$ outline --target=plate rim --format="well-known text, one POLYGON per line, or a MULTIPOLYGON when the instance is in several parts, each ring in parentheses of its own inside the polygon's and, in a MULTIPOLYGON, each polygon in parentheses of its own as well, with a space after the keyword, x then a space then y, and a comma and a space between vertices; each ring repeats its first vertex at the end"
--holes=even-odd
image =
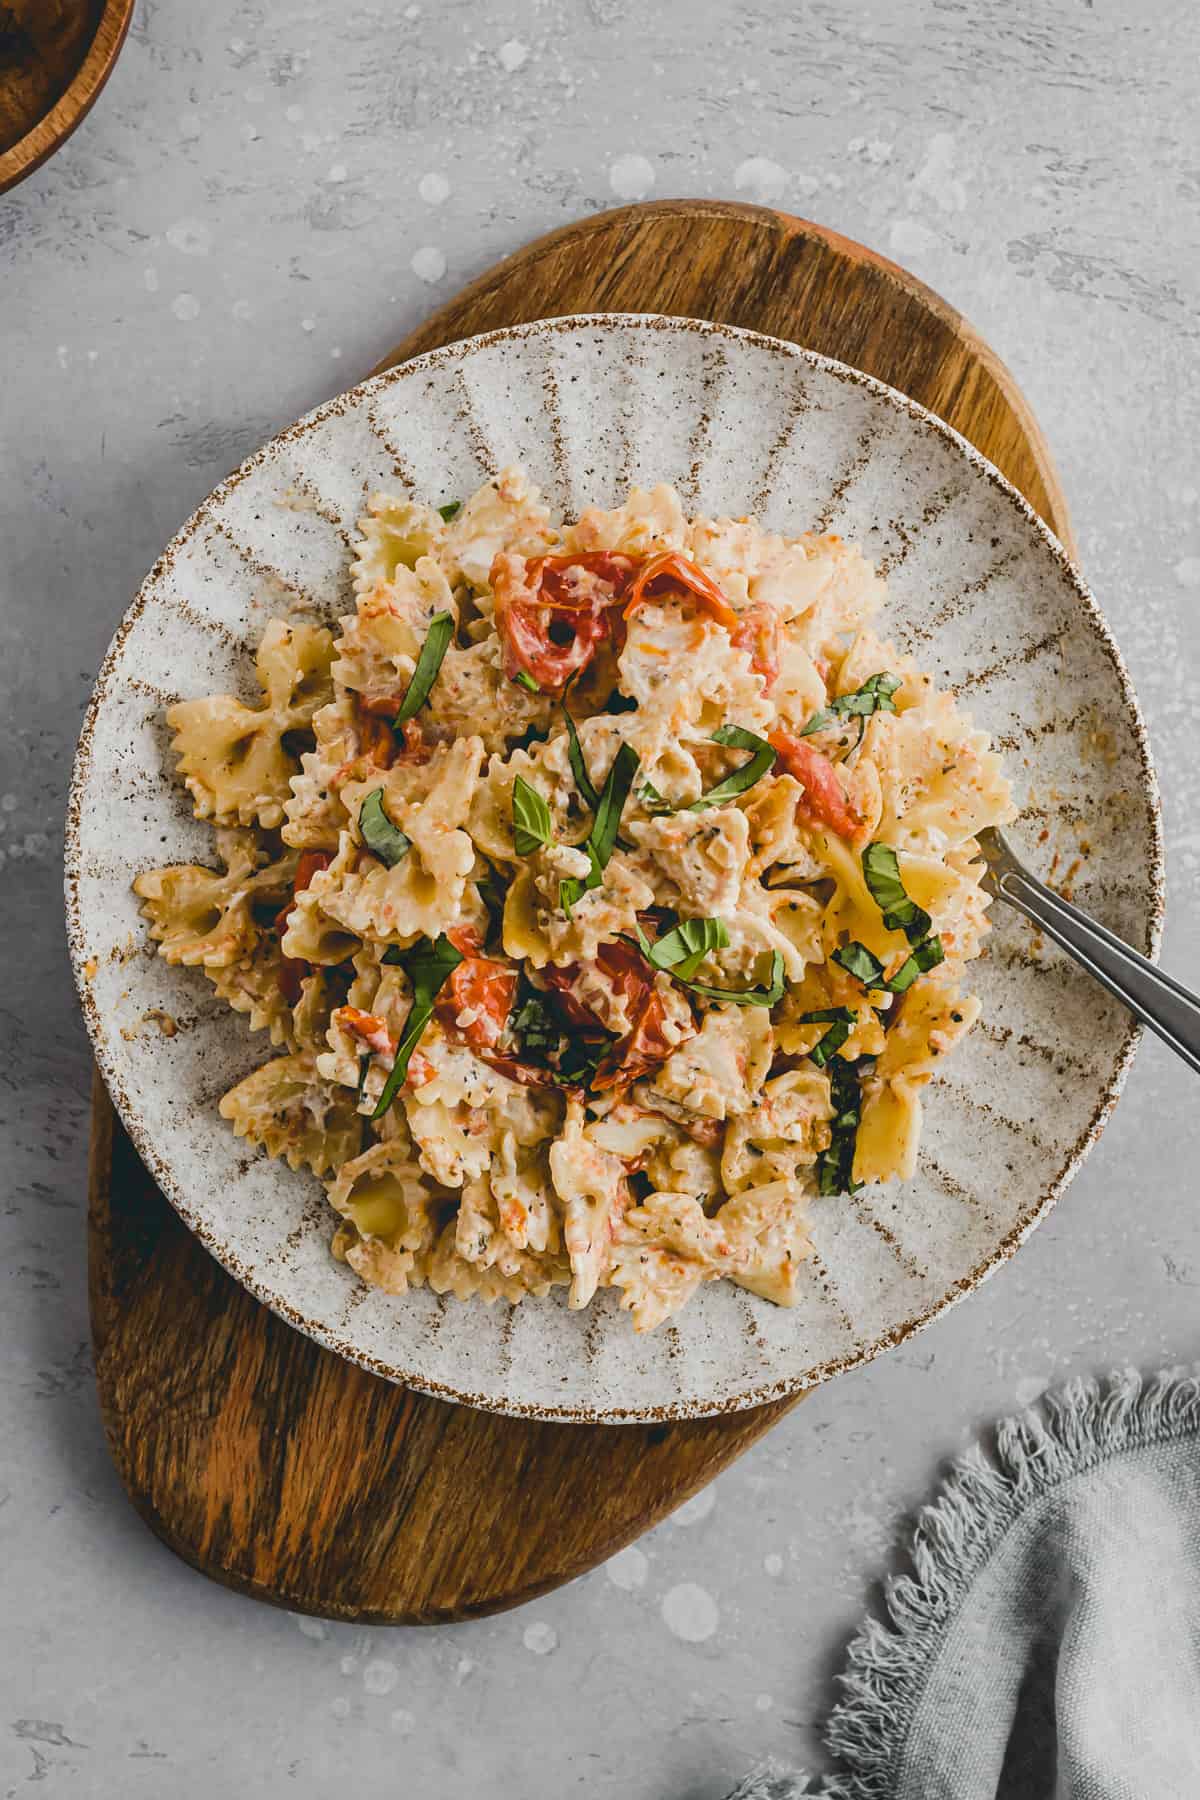
POLYGON ((1061 1197, 1105 1127, 1124 1086, 1143 1028, 1131 1017, 1092 1116, 1056 1172, 1005 1235, 971 1271, 923 1310, 854 1350, 818 1365, 803 1378, 783 1377, 714 1401, 701 1398, 645 1407, 542 1404, 469 1392, 399 1367, 341 1340, 336 1329, 310 1319, 262 1279, 195 1213, 166 1159, 157 1151, 115 1068, 85 971, 86 947, 80 909, 82 793, 91 768, 96 725, 128 636, 175 558, 235 489, 274 453, 390 386, 493 345, 589 328, 685 331, 754 345, 862 388, 953 447, 987 480, 1050 551, 1115 674, 1139 763, 1139 791, 1148 806, 1150 824, 1148 954, 1157 959, 1165 912, 1165 852, 1160 793, 1145 720, 1125 662, 1105 615, 1064 545, 1011 481, 962 434, 900 390, 848 364, 769 334, 708 320, 653 312, 586 312, 504 326, 442 345, 364 379, 307 412, 259 446, 207 495, 173 535, 147 574, 120 620, 99 667, 81 726, 68 793, 64 837, 64 891, 68 953, 91 1048, 112 1104, 146 1167, 187 1228, 251 1295, 305 1335, 372 1374, 443 1400, 503 1415, 565 1423, 644 1424, 714 1417, 798 1397, 900 1345, 957 1305, 1014 1255, 1061 1197))

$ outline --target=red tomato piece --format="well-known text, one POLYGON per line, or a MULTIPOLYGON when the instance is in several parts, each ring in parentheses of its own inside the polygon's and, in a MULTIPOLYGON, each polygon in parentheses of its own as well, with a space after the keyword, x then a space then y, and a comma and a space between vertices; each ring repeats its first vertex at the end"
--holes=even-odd
POLYGON ((630 1083, 666 1059, 674 1048, 664 1035, 665 1009, 662 997, 652 988, 646 995, 632 1030, 619 1040, 597 1071, 590 1085, 597 1091, 630 1083))
POLYGON ((765 692, 770 690, 779 674, 781 655, 781 627, 777 609, 764 602, 755 604, 739 615, 737 628, 732 635, 732 647, 751 651, 751 669, 763 677, 765 692))
POLYGON ((619 602, 633 574, 633 559, 608 552, 590 552, 526 559, 501 553, 495 560, 490 574, 495 598, 495 619, 503 646, 505 672, 511 680, 524 672, 545 692, 557 695, 591 660, 598 645, 610 635, 609 610, 619 602))
MULTIPOLYGON (((296 895, 309 886, 315 874, 328 867, 332 859, 328 852, 306 851, 300 855, 293 883, 293 899, 276 914, 273 928, 281 939, 286 931, 296 895)), ((293 1007, 300 1001, 302 983, 311 973, 311 965, 305 960, 283 956, 277 974, 277 986, 286 1003, 293 1007)))
POLYGON ((631 588, 625 610, 626 620, 642 602, 682 589, 698 598, 716 621, 732 633, 738 630, 739 617, 717 585, 695 563, 678 552, 670 551, 649 558, 642 566, 631 588))
POLYGON ((517 989, 517 968, 513 965, 469 954, 451 973, 442 988, 435 1004, 435 1011, 448 1035, 478 1053, 494 1050, 508 1020, 517 989), (459 1025, 459 1015, 466 1011, 474 1015, 466 1025, 459 1025))
POLYGON ((823 753, 785 729, 778 727, 769 733, 769 740, 785 770, 799 782, 805 795, 797 807, 813 822, 827 827, 844 839, 852 840, 861 829, 861 822, 850 808, 838 778, 835 765, 823 753))
POLYGON ((385 1022, 377 1016, 348 1005, 343 1005, 333 1014, 334 1022, 355 1036, 373 1053, 384 1055, 394 1053, 396 1046, 387 1030, 385 1022))

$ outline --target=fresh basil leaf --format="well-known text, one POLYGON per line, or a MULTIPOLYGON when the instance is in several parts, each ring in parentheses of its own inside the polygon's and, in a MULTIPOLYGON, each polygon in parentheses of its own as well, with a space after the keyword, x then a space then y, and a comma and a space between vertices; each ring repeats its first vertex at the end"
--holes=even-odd
POLYGON ((798 735, 802 738, 827 728, 842 718, 857 716, 864 720, 877 711, 896 712, 893 696, 901 685, 901 680, 883 670, 869 678, 858 690, 832 700, 828 707, 817 712, 798 735))
POLYGON ((534 678, 526 671, 521 669, 510 679, 517 685, 536 695, 542 692, 534 678))
POLYGON ((656 814, 669 814, 675 810, 649 781, 645 781, 637 791, 637 799, 646 811, 656 814))
POLYGON ((455 623, 453 615, 448 611, 442 611, 432 618, 405 696, 395 717, 394 724, 400 726, 415 715, 425 703, 440 670, 447 649, 454 635, 455 623))
POLYGON ((860 981, 867 988, 884 985, 883 965, 861 942, 855 940, 834 951, 831 959, 860 981))
POLYGON ((556 1047, 562 1034, 561 1029, 549 1012, 544 998, 531 989, 511 1017, 509 1028, 517 1040, 523 1054, 537 1058, 556 1047))
POLYGON ((448 523, 453 520, 462 509, 463 504, 462 500, 456 500, 436 508, 443 521, 448 523))
POLYGON ((769 985, 740 990, 729 990, 710 986, 689 980, 686 984, 691 992, 718 1003, 761 1006, 771 1008, 783 998, 785 987, 785 973, 783 956, 778 950, 772 953, 771 975, 769 985))
POLYGON ((808 1052, 810 1058, 818 1068, 823 1068, 845 1044, 853 1027, 844 1020, 839 1020, 830 1025, 829 1029, 808 1052))
POLYGON ((722 745, 749 750, 753 752, 750 760, 737 769, 683 810, 702 810, 722 803, 748 791, 774 767, 777 753, 767 741, 743 728, 736 726, 723 726, 712 734, 712 741, 722 745))
POLYGON ((842 1022, 853 1024, 858 1017, 854 1009, 843 1006, 814 1010, 799 1016, 798 1023, 821 1023, 842 1022))
POLYGON ((403 1035, 397 1047, 394 1062, 377 1105, 371 1115, 372 1122, 378 1121, 390 1108, 406 1077, 412 1054, 432 1015, 437 994, 448 977, 465 958, 443 933, 435 940, 421 939, 406 952, 394 946, 384 955, 384 962, 398 963, 408 975, 413 991, 412 1003, 403 1035))
POLYGON ((927 972, 944 961, 944 948, 939 936, 929 936, 917 945, 893 976, 884 984, 890 993, 899 994, 905 992, 921 974, 927 972))
POLYGON ((540 847, 553 843, 553 826, 548 804, 540 793, 519 775, 515 778, 512 793, 512 810, 515 848, 518 855, 527 857, 540 847))
POLYGON ((864 1184, 854 1182, 852 1174, 858 1127, 861 1114, 861 1077, 873 1066, 874 1058, 862 1057, 851 1063, 836 1054, 828 1064, 832 1113, 830 1146, 819 1154, 817 1161, 818 1191, 825 1196, 857 1192, 864 1184))
POLYGON ((412 841, 389 818, 384 805, 382 788, 377 788, 368 795, 361 805, 358 820, 359 831, 365 845, 387 868, 394 868, 408 853, 412 841))
POLYGON ((597 805, 592 829, 588 841, 601 870, 607 865, 615 846, 622 813, 639 765, 638 753, 627 743, 622 743, 611 766, 597 805))
POLYGON ((594 812, 599 807, 600 796, 590 778, 584 758, 576 726, 564 699, 563 710, 568 734, 570 767, 578 790, 587 807, 594 812))
POLYGON ((930 915, 909 898, 901 880, 897 855, 893 848, 875 841, 864 849, 861 859, 864 877, 872 897, 883 913, 883 926, 889 930, 902 930, 911 944, 915 944, 928 935, 931 923, 930 915))
POLYGON ((730 942, 728 930, 720 918, 692 918, 681 922, 651 944, 638 927, 640 946, 653 967, 667 971, 682 982, 689 982, 697 969, 711 950, 726 947, 730 942))

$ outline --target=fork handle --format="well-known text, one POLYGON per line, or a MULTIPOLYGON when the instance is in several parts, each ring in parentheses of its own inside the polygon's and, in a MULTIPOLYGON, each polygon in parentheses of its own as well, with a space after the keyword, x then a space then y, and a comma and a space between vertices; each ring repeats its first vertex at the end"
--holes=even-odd
POLYGON ((998 875, 997 888, 1007 901, 1026 916, 1176 1052, 1191 1067, 1200 1073, 1200 999, 1107 929, 1023 870, 1007 869, 998 875))

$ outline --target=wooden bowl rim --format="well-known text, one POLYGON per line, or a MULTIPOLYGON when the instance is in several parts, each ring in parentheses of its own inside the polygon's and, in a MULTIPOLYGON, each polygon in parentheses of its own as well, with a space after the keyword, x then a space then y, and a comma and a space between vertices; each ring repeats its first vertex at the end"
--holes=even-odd
POLYGON ((105 0, 88 51, 63 94, 20 140, 0 157, 0 195, 33 172, 63 144, 87 114, 107 80, 125 42, 137 0, 105 0))

